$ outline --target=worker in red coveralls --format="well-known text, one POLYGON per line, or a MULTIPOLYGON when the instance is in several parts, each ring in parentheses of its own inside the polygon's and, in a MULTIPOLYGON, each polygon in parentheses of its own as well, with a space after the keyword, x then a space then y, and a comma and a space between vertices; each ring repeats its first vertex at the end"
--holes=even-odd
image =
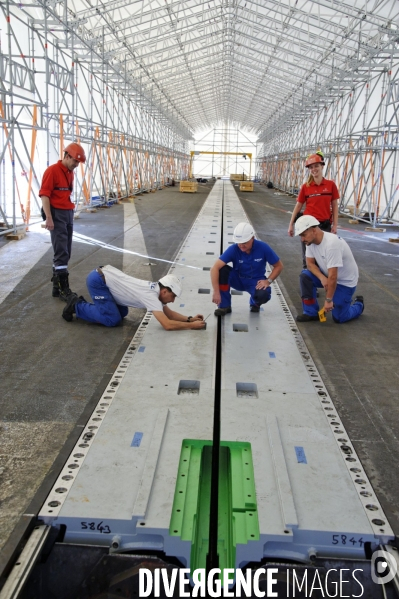
MULTIPOLYGON (((305 165, 310 174, 308 180, 301 188, 298 196, 296 205, 293 211, 288 229, 288 234, 292 237, 294 234, 294 224, 298 217, 303 215, 312 216, 319 221, 319 227, 322 231, 329 232, 336 234, 338 222, 338 205, 339 193, 334 181, 323 178, 324 156, 320 150, 314 154, 309 155, 306 159, 305 165), (303 214, 302 210, 305 203, 305 208, 303 214)), ((307 268, 305 255, 306 247, 302 240, 302 251, 303 269, 307 268)))
POLYGON ((85 163, 86 159, 84 149, 77 143, 71 143, 65 149, 63 159, 48 167, 44 173, 41 187, 39 194, 42 200, 42 215, 46 222, 44 227, 50 231, 52 245, 54 251, 52 284, 53 282, 52 296, 67 302, 68 296, 72 293, 69 287, 69 280, 68 265, 71 255, 73 228, 74 204, 71 200, 74 177, 73 171, 80 163, 85 163))

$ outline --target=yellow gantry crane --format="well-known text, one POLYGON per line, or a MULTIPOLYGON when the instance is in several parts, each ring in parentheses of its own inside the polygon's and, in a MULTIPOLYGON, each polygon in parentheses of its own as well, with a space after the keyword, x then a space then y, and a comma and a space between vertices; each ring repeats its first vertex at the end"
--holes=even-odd
POLYGON ((192 171, 194 156, 202 154, 213 155, 217 154, 224 155, 232 155, 241 156, 245 158, 248 156, 250 160, 249 178, 251 177, 252 157, 252 153, 244 152, 237 152, 205 151, 190 151, 190 160, 189 175, 189 179, 191 179, 193 175, 192 176, 192 171))

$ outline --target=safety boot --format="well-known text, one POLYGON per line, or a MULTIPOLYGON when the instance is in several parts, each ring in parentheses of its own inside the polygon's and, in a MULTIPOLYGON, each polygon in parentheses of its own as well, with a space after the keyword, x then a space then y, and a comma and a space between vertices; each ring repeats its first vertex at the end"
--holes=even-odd
POLYGON ((231 307, 227 307, 225 308, 217 308, 214 312, 215 316, 224 316, 232 312, 231 307))
POLYGON ((362 304, 362 314, 364 310, 364 297, 361 295, 359 295, 355 297, 354 303, 358 303, 362 304))
POLYGON ((52 297, 59 297, 60 290, 59 285, 59 277, 56 270, 54 268, 53 271, 53 275, 51 279, 52 284, 53 282, 52 293, 52 297))
POLYGON ((317 316, 318 315, 312 316, 305 314, 299 314, 298 316, 297 314, 296 321, 298 322, 302 322, 319 321, 319 317, 317 316))
POLYGON ((76 293, 72 293, 68 296, 67 303, 63 311, 62 316, 67 322, 71 322, 73 319, 73 314, 76 314, 76 307, 75 309, 76 304, 82 302, 87 302, 83 296, 78 297, 76 293))
POLYGON ((67 302, 69 296, 73 293, 69 287, 69 274, 67 270, 62 270, 57 273, 59 294, 58 297, 63 301, 67 302))

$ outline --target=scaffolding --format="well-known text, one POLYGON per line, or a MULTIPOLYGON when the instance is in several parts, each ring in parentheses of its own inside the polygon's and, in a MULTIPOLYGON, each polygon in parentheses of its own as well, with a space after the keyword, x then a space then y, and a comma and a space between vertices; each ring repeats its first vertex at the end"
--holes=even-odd
POLYGON ((399 219, 399 178, 399 37, 397 29, 383 33, 368 54, 363 49, 363 57, 353 64, 350 71, 337 71, 326 89, 314 89, 306 99, 305 93, 296 107, 281 112, 259 137, 263 144, 259 153, 258 166, 260 179, 265 183, 270 182, 278 189, 296 195, 306 178, 304 163, 307 155, 319 149, 323 151, 326 161, 324 176, 335 181, 340 191, 339 212, 353 214, 355 218, 369 223, 374 227, 382 223, 397 223, 399 219))
MULTIPOLYGON (((215 155, 230 156, 234 156, 238 157, 239 156, 245 159, 248 157, 250 162, 249 171, 249 178, 251 177, 252 159, 252 153, 247 152, 243 154, 243 152, 229 152, 207 151, 198 150, 190 152, 190 157, 189 178, 192 178, 194 157, 201 155, 210 155, 214 156, 215 155)), ((245 173, 242 174, 245 176, 245 173)))
POLYGON ((233 123, 224 123, 224 124, 204 132, 196 138, 193 145, 194 149, 190 151, 189 177, 229 177, 232 173, 240 174, 241 178, 251 178, 253 174, 252 164, 256 157, 257 146, 254 135, 235 127, 233 123))
POLYGON ((45 168, 63 156, 63 149, 71 141, 78 141, 85 149, 87 160, 77 172, 74 194, 75 210, 105 204, 142 192, 156 189, 187 176, 189 158, 187 145, 192 133, 170 109, 155 103, 144 84, 129 74, 128 63, 115 60, 102 43, 92 44, 82 33, 82 20, 73 18, 66 6, 41 1, 26 6, 7 0, 0 5, 1 44, 0 49, 0 118, 2 125, 0 136, 0 205, 1 234, 28 226, 32 216, 39 216, 41 202, 38 196, 41 178, 45 168))

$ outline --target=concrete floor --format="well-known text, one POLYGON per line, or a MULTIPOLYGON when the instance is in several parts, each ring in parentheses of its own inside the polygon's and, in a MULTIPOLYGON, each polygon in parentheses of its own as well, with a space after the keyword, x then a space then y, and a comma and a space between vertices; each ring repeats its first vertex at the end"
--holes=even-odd
MULTIPOLYGON (((3 550, 0 560, 0 572, 15 544, 39 508, 89 414, 99 398, 141 320, 144 311, 132 310, 122 326, 112 329, 79 322, 67 323, 60 317, 64 304, 51 296, 50 278, 52 253, 48 234, 33 227, 24 240, 17 242, 0 241, 0 285, 1 341, 4 349, 0 367, 3 393, 0 398, 0 546, 3 550)), ((350 244, 360 269, 358 292, 365 296, 365 312, 359 320, 341 325, 332 322, 300 324, 301 331, 396 534, 399 530, 399 499, 395 490, 399 472, 399 409, 397 404, 399 343, 396 320, 399 297, 399 247, 386 239, 398 236, 398 228, 388 230, 387 234, 365 233, 365 225, 350 225, 342 218, 340 233, 350 244)), ((156 261, 156 257, 172 260, 208 194, 209 186, 199 185, 198 194, 180 194, 175 187, 140 196, 132 204, 117 205, 94 213, 83 213, 75 222, 75 232, 120 248, 128 249, 153 257, 147 259, 75 241, 70 266, 72 290, 87 296, 85 279, 90 270, 101 264, 109 263, 137 277, 156 280, 168 270, 168 264, 156 261)), ((287 236, 288 221, 295 199, 256 184, 254 193, 238 193, 259 237, 273 247, 285 265, 280 281, 294 315, 302 310, 297 279, 301 268, 300 242, 287 236)))

